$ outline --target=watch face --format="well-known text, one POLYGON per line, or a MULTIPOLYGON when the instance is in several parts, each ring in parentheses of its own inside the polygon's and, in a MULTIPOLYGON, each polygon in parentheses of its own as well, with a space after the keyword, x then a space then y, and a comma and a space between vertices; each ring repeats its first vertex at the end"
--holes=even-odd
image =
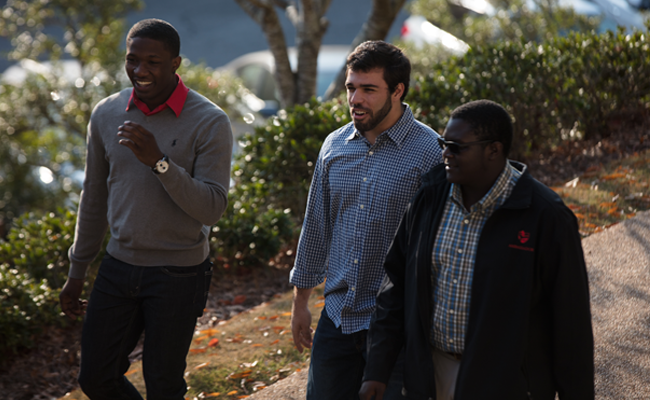
POLYGON ((156 165, 156 169, 158 173, 165 173, 167 170, 169 166, 168 162, 164 160, 160 160, 156 165))

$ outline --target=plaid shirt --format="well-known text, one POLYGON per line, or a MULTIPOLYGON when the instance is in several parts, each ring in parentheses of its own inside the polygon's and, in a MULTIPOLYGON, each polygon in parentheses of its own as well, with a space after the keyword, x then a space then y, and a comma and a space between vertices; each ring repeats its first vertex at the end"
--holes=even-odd
POLYGON ((506 162, 506 167, 487 194, 467 211, 463 205, 461 191, 458 185, 452 184, 449 199, 446 203, 438 232, 434 244, 432 257, 433 317, 431 341, 435 348, 450 353, 463 353, 470 306, 471 287, 477 247, 482 229, 487 220, 508 198, 522 173, 506 162))
POLYGON ((406 104, 405 111, 397 123, 378 137, 373 146, 350 123, 329 135, 323 144, 316 164, 308 200, 306 214, 290 279, 291 283, 300 288, 312 288, 323 282, 326 275, 325 296, 327 313, 337 327, 341 326, 344 334, 368 329, 371 315, 375 307, 375 299, 384 276, 383 261, 408 203, 421 184, 421 175, 442 161, 441 150, 437 143, 438 133, 416 120, 406 104))

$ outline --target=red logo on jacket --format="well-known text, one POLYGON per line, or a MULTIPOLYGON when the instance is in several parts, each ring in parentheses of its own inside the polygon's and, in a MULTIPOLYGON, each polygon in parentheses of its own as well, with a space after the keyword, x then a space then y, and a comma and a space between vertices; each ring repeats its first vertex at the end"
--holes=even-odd
POLYGON ((518 238, 520 242, 520 243, 525 244, 530 238, 530 233, 523 230, 521 230, 518 234, 518 238))

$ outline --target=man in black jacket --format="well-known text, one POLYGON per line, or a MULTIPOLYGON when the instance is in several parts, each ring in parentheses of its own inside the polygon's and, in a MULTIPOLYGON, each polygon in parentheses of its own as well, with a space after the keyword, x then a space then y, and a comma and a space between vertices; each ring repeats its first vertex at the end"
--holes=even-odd
POLYGON ((555 193, 531 177, 524 165, 507 159, 513 135, 510 115, 499 105, 486 99, 465 104, 453 111, 440 144, 443 149, 444 164, 433 168, 423 177, 423 185, 409 204, 384 264, 388 276, 380 290, 368 336, 368 356, 360 396, 362 400, 380 399, 400 348, 405 347, 404 394, 412 399, 462 400, 519 399, 554 400, 557 392, 560 399, 594 399, 593 341, 587 275, 576 218, 555 193))

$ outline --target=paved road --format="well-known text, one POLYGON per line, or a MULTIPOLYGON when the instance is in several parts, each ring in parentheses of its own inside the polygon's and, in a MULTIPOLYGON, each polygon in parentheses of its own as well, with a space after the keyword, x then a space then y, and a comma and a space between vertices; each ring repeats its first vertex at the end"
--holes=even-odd
MULTIPOLYGON (((643 212, 633 218, 583 240, 583 245, 590 282, 592 316, 595 344, 596 400, 650 400, 650 212, 643 212)), ((250 396, 250 400, 304 400, 307 375, 307 370, 302 370, 260 392, 250 396)))
MULTIPOLYGON (((145 7, 143 11, 131 14, 126 18, 130 24, 145 18, 158 18, 166 20, 176 27, 181 37, 181 54, 194 62, 205 61, 210 67, 218 67, 243 54, 268 48, 260 27, 232 0, 185 0, 181 2, 174 0, 145 0, 145 7)), ((331 23, 323 39, 323 44, 350 44, 362 25, 371 9, 372 0, 333 0, 326 16, 331 23)), ((287 19, 281 15, 288 45, 294 45, 295 31, 287 19)), ((399 36, 400 28, 407 15, 403 10, 389 33, 388 38, 399 36)), ((0 54, 9 48, 9 42, 0 37, 0 54)), ((10 64, 3 54, 0 58, 0 72, 10 64)), ((0 0, 0 8, 6 4, 6 0, 0 0)))

